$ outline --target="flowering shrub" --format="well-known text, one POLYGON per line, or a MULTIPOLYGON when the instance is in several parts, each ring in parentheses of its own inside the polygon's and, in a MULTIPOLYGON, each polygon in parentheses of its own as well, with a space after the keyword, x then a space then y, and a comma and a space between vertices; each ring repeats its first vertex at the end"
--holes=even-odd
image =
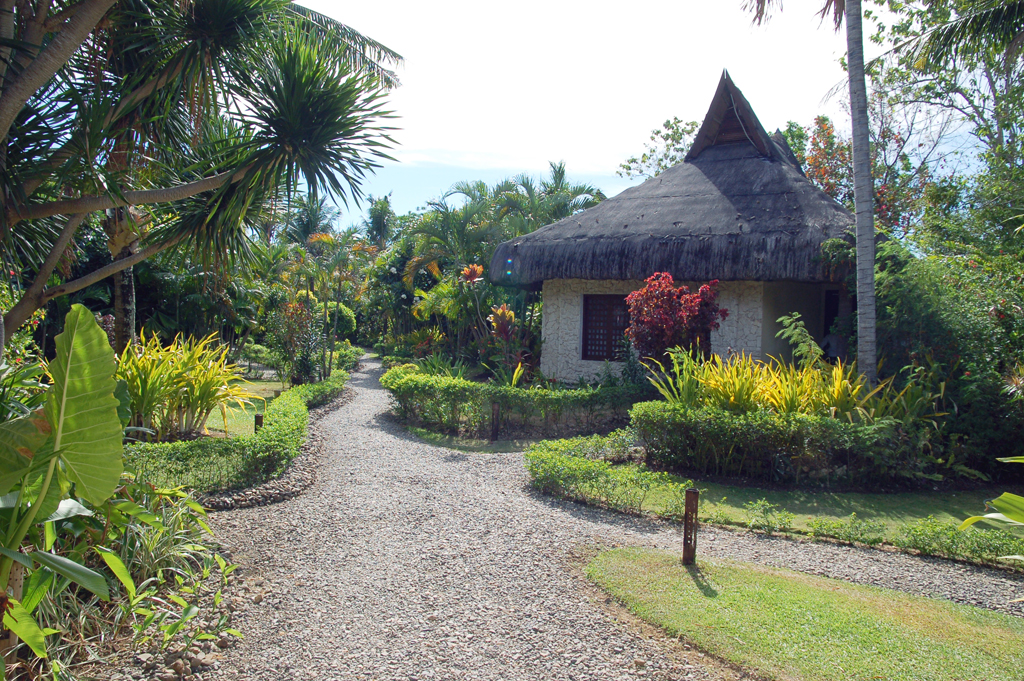
POLYGON ((698 351, 707 358, 711 354, 710 333, 719 328, 719 321, 727 318, 728 310, 719 307, 717 300, 717 279, 701 287, 697 293, 691 293, 687 286, 675 287, 672 276, 668 273, 656 273, 645 281, 645 287, 630 294, 626 299, 630 317, 630 324, 626 333, 640 357, 662 358, 669 348, 680 347, 698 351))

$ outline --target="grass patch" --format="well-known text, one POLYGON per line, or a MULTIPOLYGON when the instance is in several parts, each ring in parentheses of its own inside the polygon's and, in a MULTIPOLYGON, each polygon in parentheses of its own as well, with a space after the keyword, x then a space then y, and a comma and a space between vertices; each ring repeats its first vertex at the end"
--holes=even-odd
POLYGON ((247 389, 262 399, 252 399, 252 405, 228 410, 226 423, 220 410, 215 410, 208 419, 206 427, 210 433, 224 433, 229 437, 235 437, 245 435, 252 435, 254 431, 254 416, 265 412, 267 404, 274 399, 275 391, 280 392, 282 388, 280 382, 276 380, 253 380, 248 382, 247 389))
POLYGON ((411 426, 408 429, 410 433, 431 444, 450 449, 469 452, 496 453, 515 453, 524 451, 528 446, 537 442, 539 440, 525 439, 499 440, 492 442, 487 440, 441 434, 421 427, 411 426))
POLYGON ((647 549, 618 549, 600 553, 584 568, 587 576, 642 618, 720 658, 772 679, 835 680, 936 681, 1017 677, 1024 662, 1024 620, 972 607, 773 568, 725 561, 699 561, 698 566, 684 569, 677 555, 647 549))
MULTIPOLYGON (((728 519, 737 524, 745 524, 747 516, 745 504, 763 499, 795 515, 792 529, 803 532, 810 531, 808 522, 811 517, 846 518, 853 512, 859 518, 883 523, 891 533, 904 525, 933 515, 937 520, 961 522, 965 518, 978 514, 985 506, 985 500, 999 495, 1004 490, 940 491, 923 491, 869 494, 865 493, 794 490, 769 490, 753 487, 740 487, 698 481, 694 483, 702 490, 702 519, 707 521, 712 512, 718 512, 718 522, 728 519)), ((657 487, 649 495, 644 510, 659 514, 672 502, 671 492, 657 487)))

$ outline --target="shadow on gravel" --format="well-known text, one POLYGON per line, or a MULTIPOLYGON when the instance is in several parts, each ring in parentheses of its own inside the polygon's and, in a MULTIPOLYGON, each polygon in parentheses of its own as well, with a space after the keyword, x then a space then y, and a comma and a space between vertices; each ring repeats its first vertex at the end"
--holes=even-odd
POLYGON ((667 522, 650 518, 625 514, 615 511, 571 501, 556 498, 541 493, 524 484, 521 489, 523 494, 540 504, 561 512, 577 520, 590 524, 601 524, 632 532, 641 535, 657 535, 662 534, 667 530, 675 530, 681 534, 681 527, 667 522))

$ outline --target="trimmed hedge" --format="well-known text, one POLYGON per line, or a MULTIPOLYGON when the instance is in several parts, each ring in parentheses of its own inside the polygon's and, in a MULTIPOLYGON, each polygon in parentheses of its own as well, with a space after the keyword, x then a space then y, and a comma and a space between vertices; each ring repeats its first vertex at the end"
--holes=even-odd
POLYGON ((639 401, 650 397, 652 391, 646 386, 586 387, 573 389, 517 388, 442 376, 419 373, 416 365, 406 364, 391 368, 380 379, 382 386, 389 390, 395 399, 401 416, 410 420, 451 432, 490 433, 493 426, 493 405, 498 407, 497 432, 507 432, 511 426, 540 426, 549 428, 561 425, 580 431, 593 431, 600 418, 625 419, 629 407, 639 401))
POLYGON ((613 465, 612 460, 620 460, 629 452, 630 436, 626 431, 617 431, 606 437, 596 436, 541 442, 530 446, 525 454, 525 463, 533 487, 543 493, 571 500, 600 505, 619 511, 640 514, 643 510, 643 502, 654 487, 667 487, 684 491, 693 483, 674 483, 667 474, 651 471, 641 464, 613 465))
POLYGON ((872 424, 853 424, 828 417, 760 411, 738 414, 711 407, 690 408, 658 401, 637 404, 630 410, 630 424, 645 447, 647 465, 686 474, 743 477, 766 482, 807 483, 858 483, 916 479, 939 479, 933 458, 919 451, 894 420, 881 420, 872 424))
POLYGON ((257 434, 230 438, 206 438, 168 443, 143 443, 126 446, 126 467, 138 476, 160 487, 184 486, 199 493, 217 492, 256 486, 281 475, 299 453, 306 438, 309 418, 307 409, 325 405, 342 392, 348 377, 344 371, 336 371, 329 379, 319 383, 296 386, 269 402, 264 417, 264 426, 257 434))

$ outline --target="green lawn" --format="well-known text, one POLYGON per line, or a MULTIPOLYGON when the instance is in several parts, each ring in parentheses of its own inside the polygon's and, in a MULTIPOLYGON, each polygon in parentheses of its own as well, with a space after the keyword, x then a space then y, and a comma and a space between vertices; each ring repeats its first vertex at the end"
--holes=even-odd
POLYGON ((247 383, 246 389, 263 399, 252 399, 253 405, 243 409, 236 407, 228 410, 227 428, 222 414, 219 409, 214 411, 209 418, 206 426, 208 431, 212 433, 226 433, 229 437, 254 434, 254 416, 258 413, 265 413, 266 403, 273 400, 275 391, 281 391, 282 387, 280 382, 276 380, 254 380, 247 383))
POLYGON ((723 561, 699 561, 698 566, 684 569, 677 555, 646 549, 618 549, 599 553, 585 569, 587 576, 642 618, 720 658, 771 679, 802 681, 832 681, 836 679, 863 681, 941 681, 1021 678, 1024 666, 1024 620, 976 608, 762 566, 723 561))
MULTIPOLYGON (((933 515, 940 520, 960 520, 983 512, 985 499, 998 496, 1004 489, 960 492, 936 491, 867 494, 863 493, 836 493, 820 490, 768 490, 751 487, 739 487, 695 481, 698 488, 702 489, 702 518, 707 519, 709 511, 714 508, 737 523, 745 523, 747 516, 744 504, 763 498, 785 510, 795 514, 794 529, 806 532, 808 516, 844 518, 855 512, 860 519, 884 522, 891 532, 901 525, 933 515)), ((652 491, 644 506, 645 510, 656 513, 664 509, 671 496, 661 488, 652 491)))

